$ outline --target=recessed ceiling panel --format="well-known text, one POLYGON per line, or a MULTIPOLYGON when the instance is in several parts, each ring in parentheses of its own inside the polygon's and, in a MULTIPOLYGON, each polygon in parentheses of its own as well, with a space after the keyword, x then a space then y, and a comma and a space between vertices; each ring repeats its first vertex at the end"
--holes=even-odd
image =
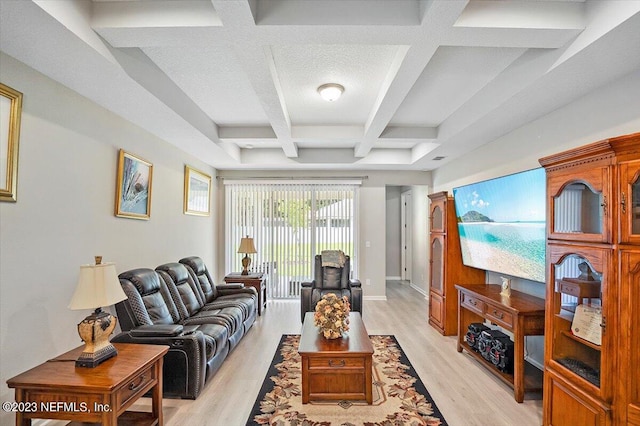
POLYGON ((371 112, 398 50, 398 46, 358 45, 291 45, 287 46, 273 46, 271 50, 287 110, 292 124, 303 125, 316 124, 338 124, 361 125, 365 123, 371 112), (317 92, 317 87, 327 83, 337 83, 345 87, 342 97, 336 101, 330 102, 323 100, 317 92))
POLYGON ((233 51, 226 47, 221 45, 204 48, 200 47, 160 48, 143 48, 146 55, 152 60, 218 125, 252 125, 269 123, 261 104, 243 70, 235 59, 233 51))
POLYGON ((259 0, 254 3, 254 19, 258 25, 419 25, 421 16, 420 0, 382 0, 370 1, 365 5, 362 0, 316 0, 312 1, 278 0, 259 0))
POLYGON ((439 47, 435 54, 403 102, 391 121, 391 125, 416 125, 437 127, 481 89, 493 80, 508 66, 523 53, 526 49, 504 48, 462 47, 439 47))

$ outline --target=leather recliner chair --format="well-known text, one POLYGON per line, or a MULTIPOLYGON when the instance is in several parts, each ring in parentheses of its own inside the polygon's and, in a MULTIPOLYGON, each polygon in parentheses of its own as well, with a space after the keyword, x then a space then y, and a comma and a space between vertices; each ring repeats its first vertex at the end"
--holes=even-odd
POLYGON ((304 321, 305 313, 315 311, 315 307, 317 303, 325 294, 332 293, 336 294, 338 297, 347 296, 349 300, 351 311, 362 313, 362 295, 361 282, 356 279, 350 279, 350 256, 345 256, 346 259, 343 268, 338 268, 330 266, 322 266, 322 255, 316 255, 314 261, 314 280, 310 282, 303 282, 301 285, 301 320, 304 321))

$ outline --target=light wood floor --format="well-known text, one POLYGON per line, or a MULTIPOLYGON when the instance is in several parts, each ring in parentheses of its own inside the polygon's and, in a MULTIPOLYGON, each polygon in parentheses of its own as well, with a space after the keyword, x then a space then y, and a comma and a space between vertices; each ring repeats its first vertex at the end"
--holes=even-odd
MULTIPOLYGON (((533 426, 542 424, 542 400, 526 400, 521 404, 515 403, 512 390, 497 379, 465 353, 456 352, 455 337, 443 337, 427 324, 427 303, 424 296, 407 285, 399 282, 387 282, 387 301, 364 301, 363 318, 369 334, 394 334, 450 426, 476 426, 533 426)), ((163 399, 165 424, 169 426, 232 426, 245 424, 282 334, 296 334, 301 332, 299 301, 269 301, 267 309, 231 354, 197 400, 185 400, 163 399)), ((136 408, 148 408, 148 401, 143 401, 136 408)))

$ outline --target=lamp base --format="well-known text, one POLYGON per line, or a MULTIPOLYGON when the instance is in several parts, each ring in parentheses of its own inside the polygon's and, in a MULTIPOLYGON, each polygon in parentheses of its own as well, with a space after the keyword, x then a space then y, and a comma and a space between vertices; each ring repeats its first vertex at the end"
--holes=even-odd
POLYGON ((85 343, 85 348, 75 363, 76 367, 86 367, 91 368, 95 367, 108 359, 117 355, 117 350, 108 340, 116 325, 117 319, 108 312, 103 312, 99 307, 94 313, 85 318, 82 322, 78 324, 78 332, 81 338, 85 343))
POLYGON ((75 362, 75 367, 84 367, 93 368, 97 366, 103 362, 117 355, 117 351, 115 347, 110 343, 109 346, 102 349, 102 350, 93 353, 83 352, 75 362))
POLYGON ((245 256, 242 260, 242 263, 243 269, 241 273, 241 275, 247 275, 249 274, 248 267, 249 267, 251 263, 251 259, 246 253, 245 256))

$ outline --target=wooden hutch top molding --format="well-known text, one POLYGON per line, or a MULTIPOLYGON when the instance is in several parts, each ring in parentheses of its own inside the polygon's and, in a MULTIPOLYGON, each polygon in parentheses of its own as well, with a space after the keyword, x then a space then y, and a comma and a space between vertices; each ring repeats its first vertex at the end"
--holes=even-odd
POLYGON ((573 167, 577 165, 591 163, 600 161, 604 161, 610 165, 611 159, 615 156, 615 152, 611 144, 611 139, 608 139, 572 149, 539 159, 539 163, 548 170, 556 170, 569 167, 573 167))
POLYGON ((574 148, 539 159, 539 163, 548 170, 557 170, 568 167, 602 161, 606 164, 611 164, 613 158, 617 157, 618 161, 626 159, 625 156, 636 156, 640 153, 640 149, 637 142, 640 137, 640 132, 627 135, 606 139, 586 145, 580 147, 574 148))

